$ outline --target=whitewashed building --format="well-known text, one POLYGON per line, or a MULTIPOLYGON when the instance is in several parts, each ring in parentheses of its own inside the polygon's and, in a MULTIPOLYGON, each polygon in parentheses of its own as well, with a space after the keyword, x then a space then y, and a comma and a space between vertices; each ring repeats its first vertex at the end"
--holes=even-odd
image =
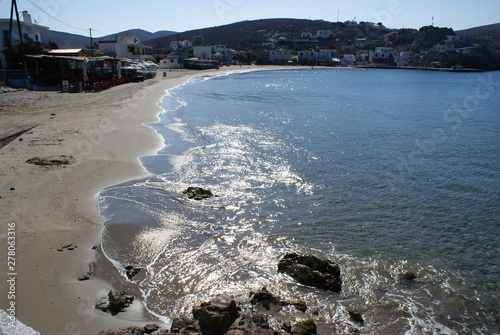
POLYGON ((159 68, 162 69, 177 69, 181 68, 181 61, 179 55, 174 53, 171 53, 164 58, 160 60, 159 68))
POLYGON ((467 39, 465 35, 447 35, 446 38, 445 42, 446 44, 463 45, 467 44, 467 39))
POLYGON ((292 55, 291 51, 280 49, 279 50, 275 50, 269 51, 269 62, 274 63, 279 63, 277 62, 281 59, 285 59, 287 61, 291 60, 292 59, 292 55))
POLYGON ((313 39, 313 33, 309 32, 302 32, 301 34, 301 38, 309 39, 313 39))
POLYGON ((331 37, 332 35, 332 31, 330 30, 318 30, 317 33, 317 38, 321 38, 325 39, 331 37))
POLYGON ((199 59, 208 60, 212 60, 213 47, 211 46, 195 46, 193 49, 193 55, 199 59))
POLYGON ((182 41, 172 41, 170 44, 170 48, 174 51, 179 51, 179 49, 190 48, 192 47, 192 43, 188 40, 184 40, 182 41))
POLYGON ((352 54, 345 54, 339 56, 341 66, 350 66, 355 64, 356 62, 356 56, 352 54))
POLYGON ((313 59, 317 64, 322 64, 327 63, 329 59, 331 60, 334 56, 333 52, 330 50, 324 50, 316 51, 312 50, 308 50, 306 51, 299 51, 298 54, 298 59, 299 63, 303 64, 307 64, 309 60, 309 59, 313 59))
POLYGON ((432 51, 438 53, 444 53, 451 52, 455 50, 455 45, 453 44, 439 44, 439 43, 436 45, 434 45, 432 51))
POLYGON ((349 20, 344 22, 347 28, 348 27, 355 27, 359 26, 359 23, 355 20, 349 20))
POLYGON ((212 46, 212 59, 215 58, 223 61, 228 59, 232 59, 232 57, 238 53, 235 50, 228 48, 224 45, 214 45, 216 46, 212 46))
POLYGON ((273 42, 264 42, 263 44, 262 42, 262 47, 268 49, 275 49, 275 43, 273 42))
MULTIPOLYGON (((29 38, 36 42, 42 42, 41 35, 41 31, 50 29, 49 27, 43 26, 36 24, 32 23, 31 15, 26 11, 22 12, 23 21, 20 22, 22 35, 23 39, 27 39, 29 38)), ((0 19, 0 29, 2 32, 1 38, 0 59, 0 69, 4 69, 6 65, 6 61, 5 56, 3 52, 8 46, 9 33, 10 19, 0 19)), ((20 40, 20 37, 17 24, 17 20, 14 20, 12 27, 12 44, 20 40)))
POLYGON ((387 65, 393 65, 395 61, 395 52, 393 48, 381 47, 377 47, 374 51, 370 49, 369 61, 374 65, 386 66, 387 65))
POLYGON ((99 51, 107 55, 115 57, 145 60, 153 57, 153 52, 152 47, 146 45, 140 41, 136 36, 132 35, 126 35, 122 36, 118 36, 116 40, 106 41, 99 41, 99 51))
POLYGON ((408 66, 410 63, 415 57, 415 53, 413 52, 408 51, 406 52, 400 52, 399 54, 396 58, 397 66, 408 66))

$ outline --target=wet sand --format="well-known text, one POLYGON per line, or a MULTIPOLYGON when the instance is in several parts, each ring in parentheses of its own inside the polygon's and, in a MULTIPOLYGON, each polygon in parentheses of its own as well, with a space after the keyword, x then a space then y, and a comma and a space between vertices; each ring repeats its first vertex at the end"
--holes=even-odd
POLYGON ((113 317, 94 308, 96 302, 112 288, 113 282, 96 279, 78 281, 88 270, 88 263, 95 261, 96 253, 91 247, 99 245, 103 220, 98 213, 94 195, 103 188, 133 179, 147 176, 148 172, 140 165, 139 156, 153 154, 163 146, 162 138, 152 129, 143 124, 156 121, 161 108, 157 105, 167 90, 176 87, 195 76, 273 68, 260 66, 242 67, 237 66, 205 71, 179 70, 160 70, 156 78, 144 82, 121 85, 99 93, 68 94, 51 91, 20 91, 0 93, 0 134, 33 123, 40 124, 0 149, 0 212, 2 251, 1 272, 7 275, 7 227, 9 223, 15 223, 15 282, 15 299, 8 299, 9 287, 3 284, 0 289, 0 309, 7 310, 11 301, 15 301, 15 315, 22 322, 43 334, 94 334, 106 329, 135 325, 144 320, 144 312, 137 303, 125 314, 113 317), (30 158, 32 162, 50 162, 42 165, 26 163, 30 158))

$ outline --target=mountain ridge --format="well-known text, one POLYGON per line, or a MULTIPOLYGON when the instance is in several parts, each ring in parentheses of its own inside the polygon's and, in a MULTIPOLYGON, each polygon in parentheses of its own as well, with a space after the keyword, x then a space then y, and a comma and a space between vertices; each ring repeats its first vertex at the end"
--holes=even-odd
MULTIPOLYGON (((43 30, 41 33, 43 43, 54 42, 61 48, 83 48, 90 45, 90 36, 86 36, 82 35, 63 32, 52 30, 43 30)), ((170 35, 177 34, 177 32, 166 30, 158 31, 153 33, 142 29, 137 28, 135 29, 131 29, 100 37, 93 38, 93 42, 106 41, 114 39, 118 36, 129 35, 135 35, 139 40, 144 41, 157 38, 165 37, 170 35)))

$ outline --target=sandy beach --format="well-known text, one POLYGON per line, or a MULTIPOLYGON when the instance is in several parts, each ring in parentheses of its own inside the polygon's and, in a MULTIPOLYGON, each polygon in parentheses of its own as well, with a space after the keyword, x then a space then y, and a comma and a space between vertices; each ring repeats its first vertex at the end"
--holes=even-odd
POLYGON ((9 285, 1 285, 0 309, 7 310, 15 301, 15 315, 21 322, 43 334, 96 334, 102 330, 126 326, 143 321, 145 316, 139 305, 124 316, 113 317, 94 308, 96 301, 110 290, 112 283, 98 280, 78 281, 79 277, 88 272, 88 263, 95 259, 95 252, 91 247, 99 245, 102 228, 94 196, 103 188, 133 179, 147 176, 148 172, 140 165, 139 156, 153 154, 163 146, 161 137, 144 123, 155 122, 161 109, 157 104, 167 90, 182 84, 195 76, 264 69, 270 67, 224 67, 219 70, 196 71, 188 70, 167 71, 166 79, 161 69, 157 78, 143 82, 121 85, 99 93, 70 94, 51 91, 17 91, 0 94, 0 134, 30 124, 39 125, 0 149, 0 211, 2 250, 1 272, 5 275, 15 271, 15 299, 9 298, 9 285), (15 227, 15 269, 9 269, 7 259, 8 224, 15 227), (30 164, 26 161, 34 158, 48 162, 52 160, 53 165, 30 164))

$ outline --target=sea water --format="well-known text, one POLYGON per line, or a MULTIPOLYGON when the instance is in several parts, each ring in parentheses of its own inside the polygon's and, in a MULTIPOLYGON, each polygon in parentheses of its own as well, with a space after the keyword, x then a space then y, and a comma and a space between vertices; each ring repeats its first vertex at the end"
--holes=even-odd
POLYGON ((140 288, 147 310, 166 319, 190 313, 192 306, 222 293, 228 293, 244 304, 250 293, 264 287, 284 299, 304 300, 317 322, 335 324, 339 332, 349 325, 369 334, 490 334, 499 333, 500 175, 500 74, 348 69, 300 69, 200 77, 167 92, 160 104, 164 111, 159 122, 151 125, 165 140, 165 147, 155 155, 140 158, 153 177, 111 187, 98 194, 101 213, 105 217, 102 249, 126 278, 123 268, 128 265, 144 268, 142 275, 130 280, 140 288), (291 251, 326 257, 340 264, 343 286, 340 294, 301 285, 288 276, 277 272, 277 263, 284 254, 291 251), (182 191, 192 185, 212 190, 216 197, 202 201, 188 200, 182 191), (351 322, 346 309, 355 307, 366 321, 362 327, 351 322), (399 281, 398 274, 409 270, 417 275, 415 282, 399 281))

